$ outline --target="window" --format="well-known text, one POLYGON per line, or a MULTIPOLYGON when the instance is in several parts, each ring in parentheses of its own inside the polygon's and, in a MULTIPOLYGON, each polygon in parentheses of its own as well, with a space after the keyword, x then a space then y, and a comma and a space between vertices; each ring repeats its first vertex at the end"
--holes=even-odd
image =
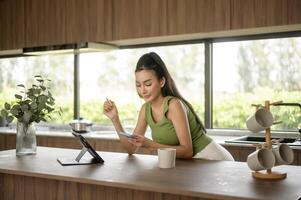
MULTIPOLYGON (((248 116, 252 114, 255 110, 250 104, 264 104, 264 100, 276 101, 283 100, 283 102, 301 102, 301 37, 293 38, 268 39, 232 42, 222 42, 213 44, 213 124, 214 128, 233 128, 246 129, 245 122, 248 116)), ((282 123, 272 126, 273 130, 295 130, 299 127, 300 129, 301 115, 300 108, 296 107, 277 107, 272 106, 271 110, 276 121, 282 121, 282 123)))
POLYGON ((120 50, 104 53, 82 54, 80 58, 80 70, 81 116, 94 122, 100 124, 112 124, 102 113, 102 105, 106 98, 110 98, 117 104, 121 120, 126 125, 135 125, 140 108, 144 101, 138 97, 136 92, 134 71, 138 60, 143 54, 153 51, 159 54, 162 58, 175 81, 181 93, 194 107, 202 119, 203 118, 204 106, 204 44, 196 44, 194 45, 182 45, 159 47, 120 50))
MULTIPOLYGON (((212 43, 213 51, 213 85, 212 89, 213 99, 212 113, 213 119, 213 128, 240 129, 246 129, 245 122, 249 115, 254 114, 255 108, 250 104, 264 104, 265 100, 295 103, 301 102, 301 37, 289 37, 285 38, 261 39, 221 42, 216 40, 212 43)), ((204 121, 204 82, 211 77, 204 77, 205 44, 201 43, 196 44, 173 45, 154 47, 128 49, 97 53, 85 53, 80 55, 79 73, 80 77, 80 116, 99 125, 111 125, 110 121, 102 114, 102 105, 106 98, 110 98, 117 104, 121 120, 124 125, 133 126, 136 122, 139 110, 144 102, 136 93, 134 72, 136 64, 140 56, 151 51, 157 52, 162 58, 170 72, 183 96, 193 105, 200 118, 204 121)), ((55 116, 50 123, 66 124, 73 119, 74 85, 74 59, 73 55, 58 55, 54 56, 25 57, 0 59, 0 106, 6 101, 10 101, 17 90, 16 85, 20 83, 29 84, 35 74, 43 75, 52 80, 53 93, 58 106, 62 107, 63 111, 62 117, 55 116)), ((289 130, 294 131, 301 128, 301 112, 299 107, 272 106, 271 110, 276 121, 283 122, 272 126, 272 130, 289 130)))
POLYGON ((0 59, 0 108, 2 109, 5 102, 14 100, 14 94, 19 92, 17 86, 18 84, 31 85, 35 75, 41 75, 46 78, 51 80, 51 91, 56 101, 56 105, 60 106, 63 111, 61 118, 59 115, 53 115, 51 122, 60 124, 68 122, 73 119, 73 55, 57 55, 55 56, 48 56, 26 57, 0 59))

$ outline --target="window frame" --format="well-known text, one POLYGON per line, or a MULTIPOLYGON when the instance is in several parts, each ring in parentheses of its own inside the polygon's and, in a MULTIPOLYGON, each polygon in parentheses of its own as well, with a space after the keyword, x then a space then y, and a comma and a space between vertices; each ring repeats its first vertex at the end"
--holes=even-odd
MULTIPOLYGON (((132 45, 125 45, 118 47, 121 49, 129 49, 140 48, 177 45, 192 44, 204 44, 204 55, 199 56, 204 56, 205 60, 204 73, 204 117, 204 123, 206 129, 213 129, 213 91, 213 66, 214 68, 213 59, 214 58, 213 51, 213 44, 218 43, 226 42, 243 41, 252 40, 273 39, 277 39, 295 37, 301 37, 301 31, 289 31, 291 32, 286 32, 268 33, 251 35, 237 36, 224 37, 208 38, 178 41, 170 42, 155 43, 132 45)), ((74 51, 74 75, 73 73, 74 81, 74 88, 73 111, 73 116, 76 120, 80 115, 80 75, 79 64, 80 56, 76 48, 74 51)), ((0 58, 22 57, 27 55, 19 56, 1 56, 0 58)), ((219 128, 222 129, 228 129, 226 128, 219 128)))

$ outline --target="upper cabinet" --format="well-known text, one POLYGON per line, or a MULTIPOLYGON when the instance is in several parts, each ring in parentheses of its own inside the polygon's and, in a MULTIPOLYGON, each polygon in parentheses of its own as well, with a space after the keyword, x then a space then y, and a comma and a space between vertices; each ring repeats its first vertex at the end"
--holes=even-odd
POLYGON ((209 32, 213 31, 228 30, 230 29, 230 0, 174 0, 168 0, 167 7, 167 17, 168 35, 195 33, 209 32))
POLYGON ((267 22, 267 9, 266 0, 231 0, 231 29, 238 29, 245 28, 260 27, 265 26, 267 22))
POLYGON ((69 3, 66 6, 66 15, 65 13, 66 21, 66 42, 68 43, 81 42, 92 41, 96 42, 112 40, 112 1, 110 0, 65 0, 69 3))
POLYGON ((288 24, 301 24, 301 1, 299 0, 289 0, 287 1, 288 17, 288 24))
POLYGON ((5 50, 18 49, 23 47, 24 45, 24 0, 0 0, 0 48, 1 50, 5 50))
POLYGON ((48 0, 25 0, 25 21, 26 27, 25 31, 26 47, 60 44, 91 41, 104 41, 112 39, 111 16, 112 16, 111 10, 112 4, 110 0, 48 0))
POLYGON ((167 0, 113 0, 113 39, 115 40, 131 38, 137 38, 158 36, 167 35, 167 0))
POLYGON ((217 31, 276 26, 296 24, 301 25, 301 0, 0 0, 0 50, 15 49, 26 47, 72 43, 87 41, 92 42, 103 42, 130 39, 143 39, 152 37, 169 36, 175 36, 187 34, 204 33, 209 33, 217 31))
POLYGON ((230 0, 150 0, 113 0, 113 38, 116 40, 134 38, 172 35, 192 33, 207 32, 219 30, 230 30, 230 0))
POLYGON ((231 0, 231 28, 234 29, 252 28, 257 27, 263 27, 284 25, 301 23, 301 0, 231 0))
POLYGON ((66 6, 66 0, 25 0, 25 46, 27 47, 47 45, 52 44, 56 44, 65 43, 66 39, 66 18, 65 14, 66 6))

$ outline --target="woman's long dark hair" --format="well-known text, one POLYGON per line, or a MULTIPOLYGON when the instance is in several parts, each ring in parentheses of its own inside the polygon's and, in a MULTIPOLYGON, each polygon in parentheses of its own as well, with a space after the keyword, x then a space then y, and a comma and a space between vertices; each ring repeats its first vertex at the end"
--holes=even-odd
POLYGON ((201 126, 202 130, 203 129, 204 133, 206 133, 206 130, 203 124, 194 110, 191 104, 185 99, 183 97, 178 90, 175 83, 167 69, 166 65, 165 64, 158 54, 154 53, 155 52, 151 52, 141 56, 137 63, 136 67, 135 72, 138 72, 142 70, 153 70, 157 76, 158 80, 161 80, 164 76, 165 80, 165 83, 162 89, 162 94, 164 97, 169 96, 173 96, 178 98, 186 104, 190 109, 195 116, 197 121, 201 126))

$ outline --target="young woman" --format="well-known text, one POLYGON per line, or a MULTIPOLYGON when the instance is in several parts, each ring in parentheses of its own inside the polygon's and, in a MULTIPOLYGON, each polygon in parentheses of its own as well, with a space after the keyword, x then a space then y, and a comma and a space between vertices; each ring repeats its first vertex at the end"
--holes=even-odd
POLYGON ((145 100, 140 111, 137 124, 133 132, 135 137, 129 138, 122 135, 124 130, 120 122, 117 108, 113 101, 107 99, 104 104, 103 109, 104 114, 111 120, 116 130, 123 145, 129 154, 134 153, 138 147, 143 147, 152 150, 156 150, 163 147, 171 147, 176 149, 176 154, 177 158, 197 158, 213 160, 234 160, 229 152, 206 135, 206 130, 191 105, 180 94, 162 59, 156 53, 152 52, 143 55, 139 60, 135 69, 136 87, 139 96, 145 100), (144 137, 148 125, 150 126, 153 140, 144 137))

